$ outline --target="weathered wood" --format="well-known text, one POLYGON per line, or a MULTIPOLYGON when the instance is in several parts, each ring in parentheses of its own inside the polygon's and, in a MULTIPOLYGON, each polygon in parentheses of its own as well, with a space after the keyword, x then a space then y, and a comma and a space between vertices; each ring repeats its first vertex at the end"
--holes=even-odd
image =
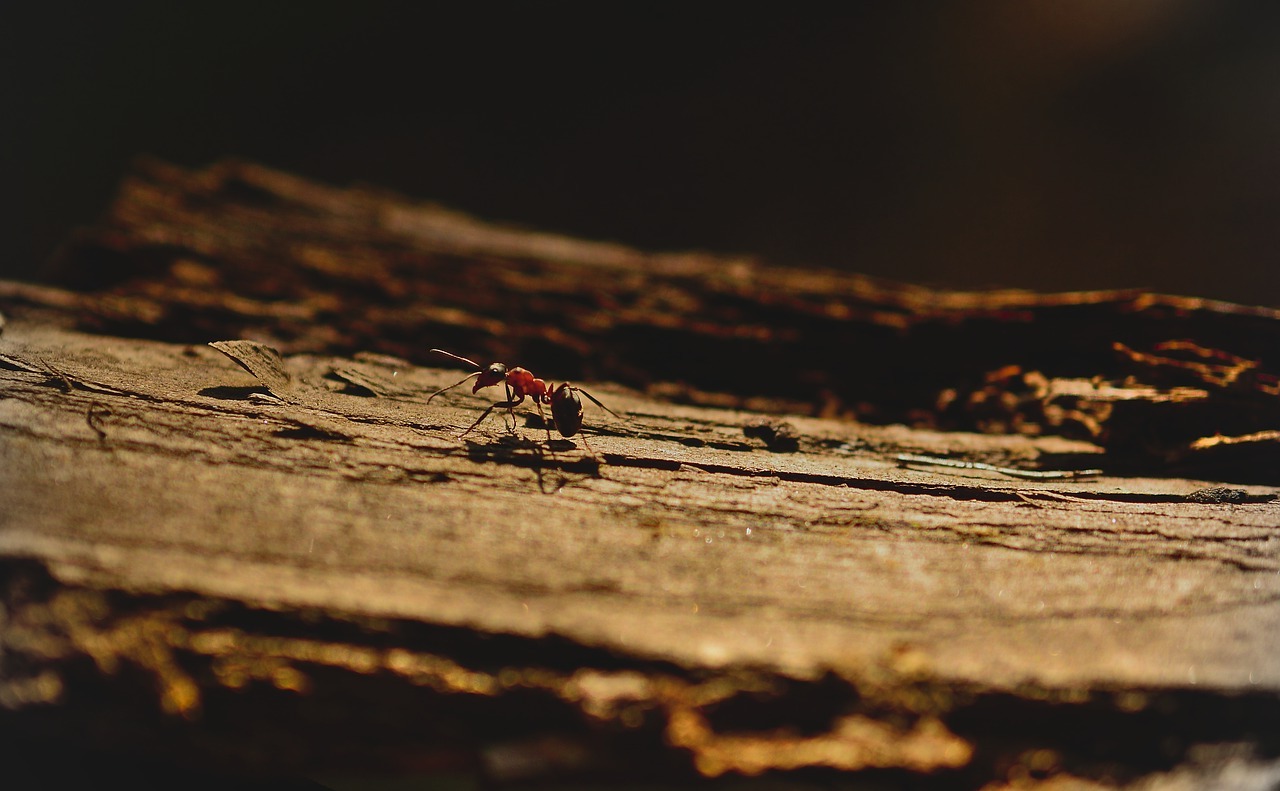
POLYGON ((1090 439, 1106 448, 1115 471, 1196 476, 1280 484, 1280 433, 1280 311, 1133 290, 1046 295, 1019 291, 944 292, 830 271, 779 269, 746 259, 697 254, 645 254, 625 247, 506 228, 368 188, 334 189, 246 163, 227 162, 197 172, 143 162, 102 221, 64 247, 57 282, 84 293, 74 302, 78 327, 196 344, 217 338, 256 337, 290 353, 383 352, 425 365, 431 345, 520 365, 560 377, 612 381, 685 402, 949 428, 1051 433, 1090 439), (1130 396, 1120 405, 1052 387, 1064 379, 1163 388, 1173 381, 1205 390, 1196 400, 1178 403, 1130 396))
POLYGON ((211 348, 88 336, 13 320, 0 343, 1 552, 6 560, 3 705, 110 713, 112 733, 150 733, 149 717, 101 703, 86 657, 108 678, 141 671, 170 719, 161 744, 243 757, 270 726, 297 727, 287 712, 261 702, 241 739, 224 719, 248 690, 341 706, 348 725, 275 737, 284 766, 315 766, 347 753, 409 767, 415 755, 438 767, 471 752, 501 764, 502 744, 552 734, 578 745, 577 770, 636 752, 649 767, 678 767, 683 754, 706 774, 815 766, 938 772, 960 784, 991 778, 1038 755, 1042 771, 1098 776, 1102 742, 1113 743, 1112 778, 1178 765, 1194 743, 1274 738, 1280 680, 1275 637, 1280 626, 1280 506, 1267 488, 1245 487, 1225 505, 1197 502, 1204 481, 1117 479, 1026 481, 974 470, 949 473, 901 467, 898 452, 954 453, 1020 467, 1097 456, 1089 445, 1065 440, 930 432, 791 416, 798 452, 767 451, 749 413, 663 404, 596 382, 590 389, 627 420, 589 413, 590 441, 551 441, 529 424, 508 432, 497 415, 465 440, 457 437, 485 401, 452 393, 424 406, 423 396, 459 376, 377 357, 288 356, 283 377, 260 355, 251 375, 211 348), (371 701, 399 728, 368 726, 371 701), (410 689, 397 706, 385 687, 410 689), (1072 717, 1100 736, 1075 733, 1072 717))
POLYGON ((149 162, 127 183, 106 218, 66 247, 58 287, 0 282, 0 602, 0 730, 50 749, 96 749, 208 765, 311 773, 327 767, 477 771, 493 781, 585 775, 673 782, 693 776, 825 768, 893 784, 951 788, 1043 778, 1046 786, 1179 788, 1241 778, 1261 789, 1275 781, 1280 698, 1280 503, 1275 502, 1280 313, 1140 292, 950 294, 826 272, 789 271, 706 255, 659 255, 500 227, 368 189, 337 190, 240 162, 192 172, 149 162), (624 420, 587 405, 585 435, 553 440, 529 404, 460 435, 490 402, 456 388, 426 404, 426 395, 462 377, 431 346, 581 382, 624 420))

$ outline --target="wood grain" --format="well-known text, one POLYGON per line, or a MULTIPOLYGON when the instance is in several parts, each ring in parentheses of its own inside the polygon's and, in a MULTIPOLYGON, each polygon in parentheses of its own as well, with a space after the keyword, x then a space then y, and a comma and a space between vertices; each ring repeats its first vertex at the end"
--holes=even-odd
POLYGON ((367 187, 333 188, 239 161, 193 170, 142 162, 105 215, 66 244, 49 284, 0 284, 0 762, 40 761, 45 774, 87 755, 106 767, 122 757, 248 775, 354 770, 467 775, 491 784, 600 780, 700 786, 703 777, 765 774, 801 788, 860 781, 892 787, 1186 788, 1216 784, 1269 788, 1280 775, 1280 464, 1280 313, 1266 309, 1133 291, 1046 295, 1021 292, 949 293, 829 271, 784 269, 737 256, 658 254, 497 225, 367 187), (585 432, 565 441, 526 404, 468 428, 501 393, 460 388, 426 399, 466 373, 431 347, 583 385, 621 418, 586 403, 585 432))
MULTIPOLYGON (((589 441, 546 441, 525 415, 511 432, 497 415, 465 440, 457 437, 485 401, 453 394, 424 407, 424 395, 457 379, 456 372, 390 362, 294 354, 259 380, 211 348, 114 339, 12 321, 3 340, 3 491, 0 548, 6 558, 35 560, 58 585, 48 600, 10 601, 5 654, 56 669, 87 653, 104 672, 133 663, 154 675, 163 710, 197 721, 219 689, 259 684, 311 695, 327 671, 392 675, 450 696, 498 698, 533 687, 598 722, 649 723, 707 774, 816 766, 964 771, 982 748, 983 733, 954 725, 985 700, 1019 700, 1029 721, 1046 716, 1041 701, 1089 707, 1123 718, 1170 700, 1193 711, 1203 690, 1257 707, 1280 691, 1274 636, 1280 626, 1279 506, 1264 487, 1243 487, 1237 504, 1198 503, 1205 481, 1103 478, 1081 481, 1025 481, 989 473, 905 469, 893 460, 898 452, 958 453, 1027 466, 1097 454, 1081 442, 911 430, 790 416, 800 450, 777 454, 744 430, 758 417, 737 411, 663 405, 607 383, 590 387, 626 420, 589 412, 589 441), (768 709, 797 685, 827 688, 830 720, 811 734, 717 722, 715 712, 731 706, 768 709), (507 656, 461 649, 436 636, 426 648, 402 634, 406 624, 528 642, 507 656), (366 624, 356 637, 296 634, 299 613, 366 624), (95 612, 87 591, 124 591, 144 604, 145 615, 95 612), (233 607, 277 614, 259 629, 198 614, 233 607), (357 371, 388 395, 353 392, 338 370, 357 371), (546 642, 579 651, 558 670, 546 642)), ((39 686, 38 674, 7 677, 10 701, 39 686)))

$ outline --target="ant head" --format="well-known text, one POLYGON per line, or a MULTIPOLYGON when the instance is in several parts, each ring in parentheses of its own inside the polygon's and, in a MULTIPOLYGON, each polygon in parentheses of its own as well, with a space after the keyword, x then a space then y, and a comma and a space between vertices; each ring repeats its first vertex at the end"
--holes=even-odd
POLYGON ((577 396, 576 389, 567 383, 563 383, 553 390, 551 397, 551 411, 558 431, 566 438, 571 437, 581 429, 583 418, 583 409, 581 399, 577 396))
POLYGON ((504 381, 507 375, 508 370, 506 364, 494 362, 480 372, 473 387, 473 394, 482 388, 498 384, 504 381))

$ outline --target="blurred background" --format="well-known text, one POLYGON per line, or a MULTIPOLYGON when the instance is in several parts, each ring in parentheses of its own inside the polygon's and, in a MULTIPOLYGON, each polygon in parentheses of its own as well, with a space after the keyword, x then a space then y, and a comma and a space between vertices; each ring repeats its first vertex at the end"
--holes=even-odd
POLYGON ((94 221, 136 155, 149 154, 192 167, 235 155, 338 185, 369 183, 501 221, 656 250, 696 249, 756 256, 774 264, 830 267, 952 288, 1007 286, 1052 290, 1131 286, 1280 307, 1280 3, 1115 0, 852 3, 805 13, 780 5, 762 11, 725 3, 622 6, 553 2, 507 4, 174 2, 0 4, 0 173, 10 199, 0 217, 0 277, 38 278, 41 264, 73 227, 94 221))

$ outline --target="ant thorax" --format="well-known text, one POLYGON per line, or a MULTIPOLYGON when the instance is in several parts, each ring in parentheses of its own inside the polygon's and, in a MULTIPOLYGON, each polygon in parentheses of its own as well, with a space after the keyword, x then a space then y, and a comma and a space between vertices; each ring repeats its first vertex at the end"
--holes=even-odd
POLYGON ((506 376, 506 382, 516 394, 530 396, 544 400, 547 390, 545 382, 535 377, 526 369, 517 367, 510 370, 506 376))

